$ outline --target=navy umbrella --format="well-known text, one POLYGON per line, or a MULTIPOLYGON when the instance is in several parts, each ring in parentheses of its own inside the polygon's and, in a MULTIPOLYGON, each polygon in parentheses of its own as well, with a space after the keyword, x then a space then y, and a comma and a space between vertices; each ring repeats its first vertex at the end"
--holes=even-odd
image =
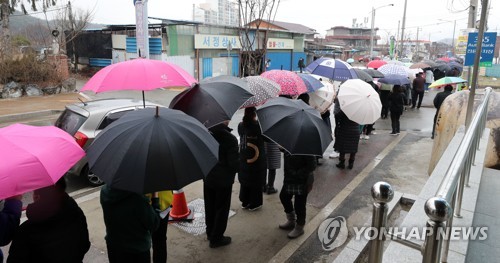
POLYGON ((387 74, 382 78, 378 79, 378 82, 387 84, 396 85, 401 85, 410 84, 410 79, 409 81, 408 77, 404 77, 400 75, 392 74, 387 74))
POLYGON ((350 65, 342 60, 322 57, 314 61, 306 67, 306 71, 310 73, 328 78, 334 80, 340 81, 344 81, 348 79, 354 79, 358 77, 356 73, 350 65))
POLYGON ((193 182, 204 178, 218 161, 218 143, 203 125, 193 118, 180 111, 164 108, 148 108, 130 112, 108 126, 97 136, 87 151, 87 156, 91 170, 107 184, 114 188, 140 193, 150 193, 165 190, 177 190, 193 182))
POLYGON ((257 114, 263 135, 275 142, 291 154, 322 156, 324 152, 332 140, 331 131, 322 119, 318 111, 305 103, 301 100, 293 100, 281 97, 277 97, 269 100, 257 109, 257 114))
POLYGON ((208 128, 212 127, 226 120, 230 120, 235 112, 249 99, 254 96, 248 89, 246 80, 231 76, 221 76, 204 80, 193 87, 186 90, 174 97, 170 104, 169 108, 180 110, 197 119, 208 128))
POLYGON ((313 92, 319 89, 324 86, 322 82, 309 74, 299 73, 297 73, 297 74, 303 81, 307 88, 308 93, 309 92, 313 92))

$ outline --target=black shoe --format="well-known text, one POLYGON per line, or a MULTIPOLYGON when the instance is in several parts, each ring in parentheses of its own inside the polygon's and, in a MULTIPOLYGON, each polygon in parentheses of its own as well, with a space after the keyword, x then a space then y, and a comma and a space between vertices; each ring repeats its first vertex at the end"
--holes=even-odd
POLYGON ((335 166, 341 169, 344 169, 345 168, 345 164, 344 161, 341 161, 335 166))
POLYGON ((248 209, 249 205, 250 204, 242 203, 241 208, 244 209, 248 209))
POLYGON ((231 243, 231 237, 229 237, 223 236, 220 240, 214 241, 210 241, 209 247, 211 248, 215 248, 228 245, 231 243))
POLYGON ((262 205, 250 205, 246 208, 250 211, 255 211, 262 208, 262 205))
POLYGON ((268 192, 267 191, 268 186, 266 185, 265 184, 262 188, 262 192, 264 193, 268 192))
POLYGON ((269 195, 274 194, 278 192, 277 189, 273 188, 275 187, 269 187, 268 185, 267 190, 267 194, 269 195))
POLYGON ((353 169, 353 165, 354 161, 350 162, 352 161, 349 161, 348 168, 349 169, 353 169))

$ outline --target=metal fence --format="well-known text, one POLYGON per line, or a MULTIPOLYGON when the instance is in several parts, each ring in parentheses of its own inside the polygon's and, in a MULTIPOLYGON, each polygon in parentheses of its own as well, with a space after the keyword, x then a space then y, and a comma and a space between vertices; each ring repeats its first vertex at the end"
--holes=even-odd
MULTIPOLYGON (((480 140, 486 125, 489 101, 492 90, 489 86, 485 91, 485 95, 482 103, 478 108, 452 161, 444 176, 435 196, 427 200, 424 208, 426 213, 429 218, 426 224, 427 235, 424 243, 421 245, 414 242, 400 237, 392 233, 384 233, 393 240, 414 249, 421 251, 423 257, 421 262, 430 263, 447 262, 448 258, 449 244, 449 239, 445 237, 446 229, 452 227, 453 223, 453 214, 457 217, 461 217, 461 210, 464 187, 469 185, 469 178, 471 167, 474 163, 476 151, 478 149, 480 140)), ((394 193, 392 188, 388 183, 382 182, 378 182, 372 188, 372 196, 374 200, 373 208, 372 229, 378 233, 384 232, 386 228, 388 208, 388 204, 392 199, 394 193)), ((383 256, 383 246, 386 238, 375 238, 370 241, 369 263, 378 263, 382 262, 383 256)))

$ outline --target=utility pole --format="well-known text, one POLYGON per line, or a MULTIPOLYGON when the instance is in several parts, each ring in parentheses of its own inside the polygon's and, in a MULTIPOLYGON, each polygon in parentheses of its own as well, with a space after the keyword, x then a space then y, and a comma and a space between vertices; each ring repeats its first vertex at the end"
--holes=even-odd
POLYGON ((400 48, 399 47, 397 44, 397 37, 399 36, 400 24, 400 22, 402 21, 398 20, 398 24, 397 31, 395 38, 396 42, 395 40, 396 44, 396 49, 395 49, 397 54, 395 54, 396 59, 399 58, 400 55, 399 52, 396 51, 400 48))
POLYGON ((407 1, 408 0, 405 0, 404 9, 402 25, 401 32, 401 40, 400 55, 402 58, 403 54, 403 50, 404 36, 405 23, 406 17, 407 1))
POLYGON ((417 27, 416 42, 416 50, 415 52, 417 60, 418 60, 419 56, 418 54, 419 50, 419 31, 422 29, 419 27, 417 27))
POLYGON ((371 25, 370 42, 370 58, 374 57, 373 56, 373 52, 374 38, 374 26, 375 10, 373 6, 372 9, 371 15, 372 13, 371 20, 371 25))

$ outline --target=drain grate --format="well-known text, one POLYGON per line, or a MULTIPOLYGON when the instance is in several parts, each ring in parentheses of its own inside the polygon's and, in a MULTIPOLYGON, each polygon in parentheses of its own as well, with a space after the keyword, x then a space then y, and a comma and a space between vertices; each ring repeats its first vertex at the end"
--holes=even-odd
MULTIPOLYGON (((199 198, 188 203, 188 205, 193 211, 194 215, 194 219, 190 222, 175 222, 171 223, 171 224, 188 233, 196 236, 204 234, 206 230, 205 219, 204 200, 199 198)), ((236 214, 234 210, 229 210, 229 218, 236 214)))

